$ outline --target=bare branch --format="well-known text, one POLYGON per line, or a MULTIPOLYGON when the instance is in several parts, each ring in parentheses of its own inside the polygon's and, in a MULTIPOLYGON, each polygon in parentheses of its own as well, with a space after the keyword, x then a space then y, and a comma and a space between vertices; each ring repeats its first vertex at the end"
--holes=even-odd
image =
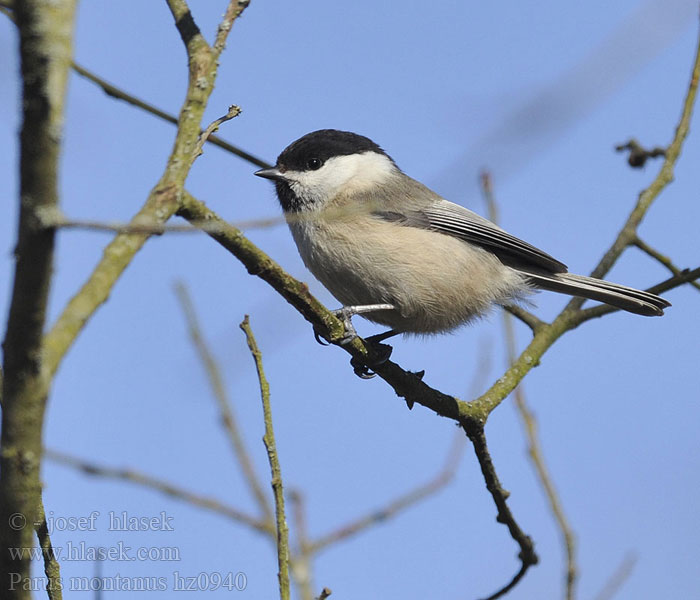
POLYGON ((230 0, 223 18, 218 27, 216 38, 213 47, 214 52, 217 57, 221 54, 225 47, 226 40, 234 22, 249 5, 250 0, 230 0))
POLYGON ((321 592, 322 593, 318 596, 318 600, 326 600, 332 593, 332 592, 329 588, 325 587, 324 587, 321 592))
MULTIPOLYGON (((216 223, 200 222, 189 225, 166 223, 147 223, 133 222, 129 223, 107 222, 82 219, 70 219, 62 215, 57 211, 40 215, 43 226, 58 229, 71 229, 90 230, 100 232, 126 234, 140 234, 157 235, 173 233, 221 233, 225 230, 216 223)), ((269 228, 284 223, 284 217, 267 217, 269 218, 253 219, 245 221, 225 222, 226 226, 232 227, 243 230, 269 228)))
POLYGON ((533 333, 537 333, 540 329, 546 325, 546 323, 528 311, 517 305, 510 305, 502 307, 506 311, 529 327, 533 333))
POLYGON ((194 150, 193 153, 193 160, 200 156, 203 152, 203 146, 214 132, 218 130, 219 126, 223 123, 237 117, 241 112, 241 108, 235 105, 231 105, 225 115, 214 120, 200 135, 194 150))
POLYGON ((44 572, 47 578, 46 589, 49 600, 62 600, 62 591, 63 587, 61 582, 60 567, 53 548, 49 532, 43 504, 37 514, 37 519, 35 523, 35 529, 42 552, 44 564, 44 572))
MULTIPOLYGON (((488 218, 494 223, 498 223, 499 219, 498 208, 494 195, 492 178, 490 172, 484 169, 480 174, 480 184, 482 195, 487 207, 488 218)), ((521 307, 516 305, 510 305, 502 307, 507 311, 527 325, 534 334, 546 324, 533 314, 521 307)))
POLYGON ((263 439, 267 451, 271 472, 271 481, 275 502, 276 527, 277 531, 278 576, 281 600, 289 600, 290 596, 289 567, 289 548, 288 529, 284 509, 284 493, 279 460, 275 441, 270 403, 270 395, 269 386, 264 373, 261 353, 258 347, 251 328, 247 314, 239 327, 245 332, 248 345, 255 363, 259 381, 264 416, 265 432, 263 439))
POLYGON ((637 562, 637 557, 632 553, 628 553, 606 583, 603 588, 596 597, 596 600, 611 600, 629 578, 637 562))
POLYGON ((273 533, 270 523, 251 516, 229 505, 224 504, 215 499, 197 494, 179 487, 171 483, 142 473, 133 469, 106 467, 58 451, 46 449, 45 454, 48 459, 79 470, 85 474, 90 476, 127 481, 159 492, 187 503, 221 515, 240 523, 267 535, 273 533))
MULTIPOLYGON (((565 590, 565 599, 572 600, 575 596, 575 584, 578 571, 576 561, 576 544, 575 535, 569 524, 564 512, 562 504, 546 466, 543 453, 537 432, 537 422, 534 414, 530 409, 526 401, 522 385, 514 390, 515 403, 527 436, 528 444, 528 453, 536 471, 540 483, 545 493, 562 536, 566 559, 565 590)), ((515 334, 511 320, 508 315, 504 315, 504 323, 508 360, 510 365, 516 358, 515 334)))
POLYGON ((293 578, 298 588, 301 600, 314 600, 312 572, 312 559, 311 544, 309 539, 306 514, 306 505, 303 493, 299 490, 290 490, 289 496, 292 506, 292 513, 297 542, 297 550, 291 558, 290 563, 293 578))
MULTIPOLYGON (((675 165, 680 155, 682 147, 688 133, 697 93, 698 81, 700 77, 700 36, 687 92, 683 103, 680 120, 678 124, 672 141, 665 151, 665 157, 660 170, 656 177, 648 187, 640 193, 637 203, 612 245, 592 272, 591 276, 601 278, 609 271, 622 254, 634 241, 637 236, 637 229, 652 204, 669 183, 673 180, 675 165)), ((580 308, 585 300, 580 298, 574 298, 566 307, 571 310, 580 308)))
POLYGON ((219 366, 203 337, 199 323, 191 298, 187 289, 182 283, 176 283, 175 290, 184 313, 192 342, 204 367, 214 396, 217 402, 223 424, 227 432, 232 447, 233 453, 240 466, 250 490, 256 500, 265 520, 272 522, 272 510, 268 499, 263 490, 252 463, 225 387, 219 366))
MULTIPOLYGON (((664 266, 674 275, 678 277, 682 276, 683 270, 674 265, 671 259, 650 246, 638 237, 637 235, 632 243, 635 246, 648 255, 653 258, 664 266)), ((688 283, 700 291, 700 282, 694 281, 689 281, 688 283)))
MULTIPOLYGON (((181 190, 192 164, 193 159, 192 150, 201 131, 201 120, 214 85, 217 73, 217 61, 192 20, 185 2, 181 0, 169 0, 170 7, 187 48, 189 72, 187 92, 178 119, 178 128, 173 149, 169 157, 163 174, 150 193, 144 205, 131 221, 131 225, 159 226, 166 222, 179 208, 181 190)), ((48 376, 53 376, 63 358, 87 322, 106 300, 120 276, 151 235, 147 233, 124 233, 116 236, 105 249, 102 258, 80 290, 71 299, 52 328, 45 337, 43 349, 48 376)))
POLYGON ((464 449, 464 435, 456 435, 449 451, 442 469, 434 478, 390 502, 383 508, 374 511, 347 524, 342 526, 310 543, 310 553, 316 553, 335 543, 345 540, 363 531, 369 527, 385 521, 395 516, 400 512, 442 489, 453 479, 464 449))
MULTIPOLYGON (((574 534, 564 514, 562 505, 544 461, 544 457, 537 434, 537 423, 534 415, 527 405, 522 385, 514 389, 515 404, 522 421, 528 441, 528 453, 550 504, 551 509, 562 535, 567 561, 565 584, 565 596, 567 600, 573 600, 575 593, 575 583, 577 572, 575 553, 575 539, 574 534)), ((510 315, 503 313, 504 334, 508 364, 512 365, 516 360, 517 354, 515 332, 510 315)), ((482 172, 482 185, 489 207, 490 218, 498 225, 498 214, 497 205, 493 191, 491 179, 487 172, 482 172)), ((533 327, 533 332, 537 333, 537 328, 541 328, 544 324, 540 321, 537 327, 533 327)))
MULTIPOLYGON (((162 119, 173 124, 178 124, 178 119, 174 116, 138 98, 111 84, 77 63, 73 63, 73 69, 79 74, 100 87, 109 96, 116 99, 124 101, 162 119)), ((213 134, 208 137, 207 142, 217 146, 228 152, 233 154, 260 168, 270 168, 271 164, 222 139, 213 134)))
POLYGON ((506 525, 512 537, 521 549, 518 555, 521 562, 521 567, 508 584, 490 596, 485 600, 494 600, 504 595, 516 585, 530 567, 538 563, 538 557, 535 551, 532 539, 521 530, 506 502, 509 494, 501 485, 497 475, 487 447, 483 426, 470 420, 465 420, 460 423, 473 445, 487 488, 493 499, 498 511, 496 521, 506 525))

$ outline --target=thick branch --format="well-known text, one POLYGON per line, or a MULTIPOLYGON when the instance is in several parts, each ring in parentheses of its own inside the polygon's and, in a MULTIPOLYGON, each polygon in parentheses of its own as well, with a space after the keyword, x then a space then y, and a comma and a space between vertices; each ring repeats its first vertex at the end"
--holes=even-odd
POLYGON ((40 469, 42 450, 41 437, 49 384, 42 349, 42 337, 51 278, 54 246, 54 230, 41 227, 41 212, 54 209, 58 203, 58 167, 67 79, 71 58, 75 0, 61 0, 51 3, 32 0, 14 3, 15 15, 19 32, 22 81, 22 125, 20 137, 20 194, 18 235, 13 287, 4 345, 4 364, 2 430, 2 455, 0 459, 0 588, 8 599, 25 599, 31 596, 29 588, 15 583, 11 590, 10 577, 19 577, 21 582, 30 575, 30 556, 11 557, 7 549, 33 546, 34 524, 37 520, 41 505, 40 469), (10 518, 14 514, 22 515, 24 527, 11 527, 10 518))

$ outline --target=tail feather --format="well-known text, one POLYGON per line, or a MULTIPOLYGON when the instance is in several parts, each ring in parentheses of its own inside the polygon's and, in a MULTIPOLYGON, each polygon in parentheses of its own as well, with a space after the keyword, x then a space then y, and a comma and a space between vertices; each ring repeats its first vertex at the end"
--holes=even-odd
POLYGON ((654 294, 602 280, 568 273, 546 274, 525 272, 526 277, 538 288, 599 301, 632 313, 648 316, 663 316, 663 310, 671 305, 668 301, 654 294))

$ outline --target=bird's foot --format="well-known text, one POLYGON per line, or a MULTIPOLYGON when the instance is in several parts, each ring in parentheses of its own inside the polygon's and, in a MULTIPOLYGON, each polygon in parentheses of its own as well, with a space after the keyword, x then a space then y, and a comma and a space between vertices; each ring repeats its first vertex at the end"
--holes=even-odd
MULTIPOLYGON (((358 305, 345 306, 331 312, 343 323, 345 330, 344 334, 336 343, 342 346, 351 343, 355 338, 359 337, 351 321, 352 317, 356 315, 381 310, 392 310, 395 308, 392 304, 384 304, 358 305)), ((318 331, 314 330, 314 336, 317 342, 322 345, 329 345, 330 343, 321 336, 318 331)), ((388 332, 391 335, 381 334, 378 336, 372 336, 372 338, 379 338, 375 341, 380 341, 395 334, 388 332)))
POLYGON ((385 363, 390 357, 394 349, 390 345, 370 341, 370 337, 365 340, 367 342, 368 354, 366 358, 362 361, 355 357, 351 359, 350 363, 353 368, 354 373, 359 377, 363 379, 372 379, 376 374, 371 369, 379 366, 385 363))

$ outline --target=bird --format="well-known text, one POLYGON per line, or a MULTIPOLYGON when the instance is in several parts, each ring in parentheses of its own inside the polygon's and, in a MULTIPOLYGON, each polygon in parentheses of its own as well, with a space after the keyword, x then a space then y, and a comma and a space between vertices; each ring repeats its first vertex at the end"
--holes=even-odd
POLYGON ((336 314, 343 319, 350 339, 356 335, 350 319, 357 314, 390 330, 372 337, 376 342, 398 334, 424 335, 449 332, 488 313, 494 305, 506 306, 525 301, 536 290, 547 290, 598 301, 634 314, 659 317, 671 303, 655 294, 600 279, 569 273, 565 264, 536 247, 512 235, 489 220, 460 205, 448 201, 402 171, 388 153, 369 138, 355 133, 323 128, 300 137, 280 153, 274 167, 257 170, 254 175, 273 181, 282 210, 304 264, 343 306, 336 314))

